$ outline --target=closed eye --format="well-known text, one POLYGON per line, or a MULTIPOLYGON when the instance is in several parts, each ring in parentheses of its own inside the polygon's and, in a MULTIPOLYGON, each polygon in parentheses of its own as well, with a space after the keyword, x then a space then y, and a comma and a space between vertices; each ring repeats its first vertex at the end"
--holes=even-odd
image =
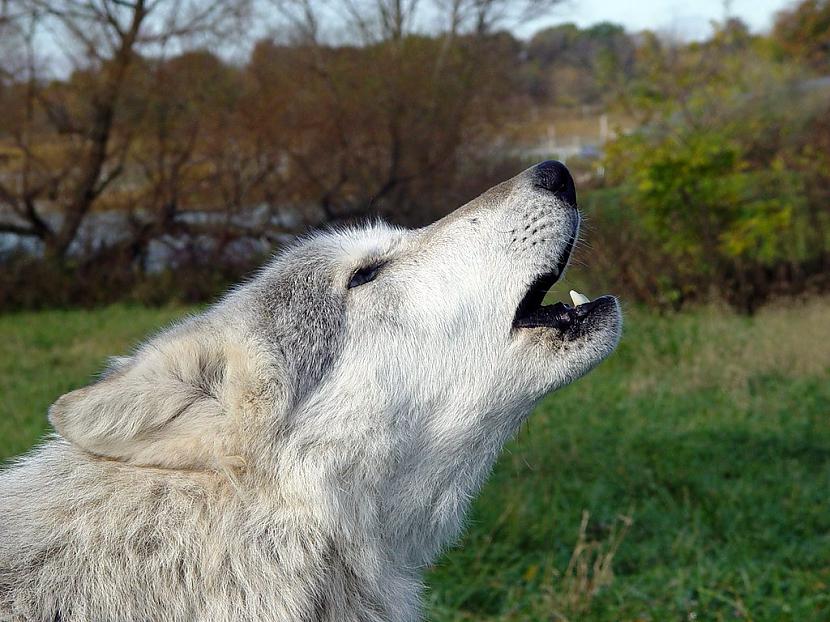
POLYGON ((348 289, 356 287, 372 281, 377 275, 382 267, 382 264, 371 264, 373 265, 366 266, 359 269, 354 272, 347 286, 348 289))

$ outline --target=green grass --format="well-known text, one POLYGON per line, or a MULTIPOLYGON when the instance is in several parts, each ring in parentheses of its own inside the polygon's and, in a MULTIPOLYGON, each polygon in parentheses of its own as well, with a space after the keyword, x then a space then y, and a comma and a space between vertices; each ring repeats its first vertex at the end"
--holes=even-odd
MULTIPOLYGON (((767 310, 752 319, 713 309, 665 317, 631 309, 620 349, 588 377, 546 399, 505 453, 472 511, 466 536, 427 576, 429 620, 740 620, 791 621, 830 620, 830 309, 826 301, 767 310), (580 534, 583 512, 590 516, 580 534), (621 515, 632 520, 627 532, 621 515)), ((46 428, 46 408, 58 395, 89 380, 108 355, 122 353, 147 333, 185 312, 180 309, 146 309, 118 306, 96 311, 57 311, 0 315, 0 458, 29 448, 46 428)))

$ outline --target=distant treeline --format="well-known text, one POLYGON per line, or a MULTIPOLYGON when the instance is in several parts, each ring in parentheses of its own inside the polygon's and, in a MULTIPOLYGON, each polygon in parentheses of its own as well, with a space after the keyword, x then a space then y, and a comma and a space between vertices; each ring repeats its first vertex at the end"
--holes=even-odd
POLYGON ((123 298, 149 302, 209 298, 294 234, 329 223, 379 216, 404 225, 424 225, 529 164, 513 146, 539 118, 572 109, 617 110, 638 127, 608 143, 602 160, 568 162, 581 178, 580 195, 591 224, 591 269, 645 303, 673 307, 718 296, 749 312, 770 297, 827 288, 830 88, 820 79, 830 73, 827 51, 830 3, 807 1, 779 15, 770 36, 752 35, 738 19, 719 24, 710 41, 686 44, 604 23, 585 29, 569 24, 548 28, 522 42, 505 30, 509 18, 547 9, 558 1, 437 3, 447 22, 428 31, 416 28, 415 3, 386 2, 360 6, 344 0, 337 38, 323 28, 330 14, 310 0, 273 3, 277 36, 257 40, 244 63, 225 61, 209 48, 251 32, 252 5, 244 0, 207 2, 119 0, 22 0, 0 15, 0 308, 101 303, 123 298), (54 60, 57 50, 65 51, 69 71, 54 60))

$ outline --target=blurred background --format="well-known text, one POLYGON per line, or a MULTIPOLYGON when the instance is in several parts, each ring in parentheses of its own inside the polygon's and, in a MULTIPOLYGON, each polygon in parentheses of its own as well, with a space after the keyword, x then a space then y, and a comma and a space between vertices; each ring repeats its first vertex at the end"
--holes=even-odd
POLYGON ((377 217, 406 226, 425 225, 535 162, 554 157, 567 163, 577 182, 584 240, 558 295, 573 287, 588 294, 619 293, 629 318, 620 350, 591 376, 545 400, 505 456, 475 507, 468 535, 428 576, 429 620, 830 620, 830 298, 830 1, 623 2, 539 0, 0 0, 0 459, 22 452, 44 434, 46 407, 61 394, 88 382, 107 356, 125 351, 148 333, 215 298, 295 236, 316 227, 377 217))

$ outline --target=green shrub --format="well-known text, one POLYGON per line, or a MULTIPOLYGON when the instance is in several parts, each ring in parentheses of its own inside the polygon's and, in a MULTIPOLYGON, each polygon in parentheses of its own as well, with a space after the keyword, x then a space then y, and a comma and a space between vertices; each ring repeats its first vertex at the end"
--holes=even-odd
POLYGON ((639 130, 611 141, 605 155, 606 185, 616 188, 613 195, 601 191, 584 202, 600 235, 592 246, 616 249, 621 267, 606 259, 606 267, 643 301, 676 308, 690 301, 721 299, 748 313, 775 295, 827 289, 830 219, 827 208, 830 177, 825 147, 830 140, 830 90, 805 91, 805 75, 790 67, 765 63, 746 51, 723 58, 700 78, 693 72, 701 67, 680 65, 676 80, 685 86, 673 98, 655 88, 650 91, 649 120, 639 130), (626 244, 611 242, 615 236, 622 236, 626 244))

